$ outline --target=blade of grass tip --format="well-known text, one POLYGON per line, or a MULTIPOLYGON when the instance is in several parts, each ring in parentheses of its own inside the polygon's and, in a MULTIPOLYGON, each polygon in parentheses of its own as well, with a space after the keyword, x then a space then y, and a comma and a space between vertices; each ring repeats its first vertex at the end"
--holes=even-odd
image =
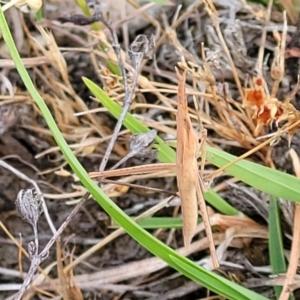
MULTIPOLYGON (((269 248, 270 262, 272 269, 272 274, 275 275, 286 273, 286 265, 283 246, 282 237, 281 225, 280 218, 278 202, 276 197, 272 196, 270 199, 269 206, 269 248)), ((278 286, 274 286, 274 290, 277 298, 278 299, 282 291, 282 287, 278 286)))
POLYGON ((95 199, 112 218, 123 227, 125 231, 141 245, 155 255, 163 260, 169 265, 187 277, 220 295, 233 300, 249 300, 253 299, 260 300, 267 300, 266 298, 258 294, 236 284, 218 275, 208 271, 182 256, 158 240, 149 233, 144 230, 133 221, 101 190, 95 182, 90 179, 87 173, 75 156, 64 139, 55 122, 48 108, 34 86, 23 64, 15 45, 10 32, 3 12, 0 5, 0 28, 13 60, 25 86, 40 109, 61 151, 74 172, 77 175, 81 182, 93 196, 95 199))
POLYGON ((89 8, 88 8, 86 0, 76 0, 76 1, 78 5, 82 11, 86 16, 91 16, 91 14, 89 8))
MULTIPOLYGON (((91 16, 91 14, 88 5, 87 7, 87 3, 86 0, 76 0, 76 1, 78 5, 82 11, 86 16, 91 16)), ((99 31, 100 29, 100 27, 98 23, 93 23, 91 26, 94 31, 99 31)))
MULTIPOLYGON (((116 103, 96 84, 87 78, 83 77, 83 80, 85 84, 93 94, 110 113, 117 119, 122 111, 122 107, 116 103)), ((204 193, 204 198, 214 207, 219 211, 224 214, 229 215, 237 215, 238 211, 233 207, 229 204, 216 193, 212 190, 210 190, 206 193, 204 193)), ((161 162, 166 163, 175 163, 176 155, 174 150, 168 145, 158 136, 156 138, 157 145, 153 146, 158 150, 158 158, 161 162)), ((151 130, 129 113, 126 114, 123 125, 133 133, 147 132, 151 130)))

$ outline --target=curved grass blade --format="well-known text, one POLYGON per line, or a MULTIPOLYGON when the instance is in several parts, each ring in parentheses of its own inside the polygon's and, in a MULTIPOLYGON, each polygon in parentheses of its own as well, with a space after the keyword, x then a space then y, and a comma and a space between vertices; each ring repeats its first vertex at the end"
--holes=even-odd
MULTIPOLYGON (((193 275, 195 271, 194 266, 196 265, 188 263, 183 263, 185 264, 181 264, 183 269, 185 270, 185 274, 190 274, 191 276, 193 275)), ((238 299, 242 300, 242 298, 240 297, 244 296, 237 291, 237 293, 232 295, 233 298, 229 297, 230 300, 234 299, 238 299)), ((253 300, 257 300, 268 299, 258 294, 256 294, 256 296, 253 295, 254 298, 250 299, 253 300)), ((178 259, 178 257, 172 256, 169 258, 176 263, 180 263, 180 261, 178 259)), ((233 286, 238 284, 232 282, 233 286)), ((227 280, 224 278, 222 278, 222 280, 227 280)), ((202 279, 204 279, 203 277, 202 279)), ((211 287, 212 289, 212 286, 211 287)))
MULTIPOLYGON (((300 180, 294 176, 245 160, 242 160, 227 168, 225 171, 230 174, 251 186, 259 190, 274 196, 298 202, 300 202, 300 180)), ((206 158, 209 162, 219 167, 223 166, 237 158, 237 157, 215 148, 207 147, 208 154, 206 158)))
POLYGON ((207 202, 212 206, 217 208, 220 213, 227 215, 239 215, 239 211, 232 206, 221 197, 215 192, 211 189, 207 192, 202 194, 207 202))
MULTIPOLYGON (((272 196, 269 203, 269 246, 270 262, 272 269, 272 274, 276 275, 286 273, 286 266, 283 246, 281 226, 278 202, 276 198, 272 196)), ((278 300, 282 290, 282 287, 276 286, 275 285, 274 289, 278 300)))

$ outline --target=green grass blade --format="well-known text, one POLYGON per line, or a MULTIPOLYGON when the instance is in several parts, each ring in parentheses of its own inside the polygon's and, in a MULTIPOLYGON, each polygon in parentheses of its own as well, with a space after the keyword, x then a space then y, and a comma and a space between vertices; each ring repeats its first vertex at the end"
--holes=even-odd
POLYGON ((43 17, 42 10, 42 8, 38 10, 35 15, 35 19, 36 21, 40 21, 43 17))
MULTIPOLYGON (((300 188, 299 190, 300 180, 294 176, 245 160, 242 160, 227 168, 225 171, 244 182, 255 188, 271 195, 293 201, 300 202, 300 188)), ((236 157, 218 149, 207 147, 207 161, 219 167, 223 166, 229 162, 233 161, 236 157)))
MULTIPOLYGON (((172 229, 176 228, 178 229, 182 228, 182 220, 181 218, 169 217, 150 217, 152 218, 147 218, 140 221, 139 224, 142 227, 146 229, 161 229, 159 228, 172 229)), ((202 221, 199 218, 198 223, 202 221)))
POLYGON ((61 151, 69 164, 82 183, 93 196, 96 200, 111 217, 119 224, 123 227, 125 231, 144 247, 175 269, 196 282, 227 298, 235 300, 266 300, 266 298, 219 276, 200 267, 186 258, 182 256, 152 236, 151 234, 144 230, 133 221, 100 189, 94 181, 89 178, 87 173, 75 156, 64 139, 55 122, 47 106, 35 88, 21 60, 16 48, 3 13, 2 9, 0 9, 0 28, 12 58, 21 77, 24 84, 41 111, 61 151))
POLYGON ((227 215, 238 215, 239 213, 239 211, 232 206, 221 197, 215 192, 211 189, 208 192, 204 193, 204 197, 207 202, 212 206, 218 209, 219 212, 224 214, 227 215))
MULTIPOLYGON (((160 228, 169 229, 181 229, 182 227, 182 218, 176 217, 152 217, 144 219, 143 218, 140 222, 139 220, 138 223, 142 228, 147 229, 162 229, 160 228)), ((202 218, 198 218, 198 224, 202 222, 202 218)), ((116 226, 117 229, 120 226, 116 226)))
MULTIPOLYGON (((282 237, 280 217, 278 203, 277 199, 275 197, 271 197, 269 205, 269 248, 270 262, 272 269, 272 274, 277 275, 281 273, 286 273, 286 267, 282 237)), ((278 299, 280 295, 283 288, 279 286, 275 286, 274 289, 278 299)))
MULTIPOLYGON (((185 272, 185 274, 190 274, 188 275, 193 276, 195 273, 195 265, 190 263, 183 263, 183 264, 179 261, 177 256, 171 256, 170 259, 175 262, 173 263, 181 264, 182 268, 185 272)), ((239 292, 241 291, 236 290, 237 293, 232 294, 231 297, 229 297, 227 298, 231 300, 236 299, 242 300, 244 296, 249 297, 249 296, 254 297, 250 299, 252 300, 259 300, 266 299, 264 300, 268 299, 258 294, 253 295, 247 294, 248 295, 243 295, 239 292)), ((205 280, 209 281, 209 278, 202 277, 203 280, 205 280)), ((222 280, 226 281, 225 277, 224 279, 223 277, 222 280)), ((237 284, 233 283, 232 282, 233 286, 237 284)), ((221 283, 220 281, 219 285, 221 283)), ((213 288, 213 286, 210 287, 213 288)), ((248 292, 250 291, 248 290, 247 290, 248 292)))
MULTIPOLYGON (((182 227, 182 218, 176 217, 149 217, 138 221, 139 226, 140 226, 145 229, 162 229, 160 228, 167 229, 181 229, 182 227)), ((113 228, 118 228, 121 227, 116 224, 114 224, 110 227, 113 228)), ((200 217, 198 221, 199 224, 202 220, 200 217)))

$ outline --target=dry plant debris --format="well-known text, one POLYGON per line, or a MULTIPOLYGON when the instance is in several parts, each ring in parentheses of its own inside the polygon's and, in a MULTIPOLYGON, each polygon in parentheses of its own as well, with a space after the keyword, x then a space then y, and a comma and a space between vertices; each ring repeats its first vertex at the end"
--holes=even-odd
MULTIPOLYGON (((127 19, 113 20, 115 26, 98 30, 88 25, 99 19, 99 12, 87 19, 75 9, 75 2, 68 0, 68 11, 62 10, 69 17, 53 15, 54 0, 45 4, 45 18, 37 24, 29 15, 24 15, 18 10, 8 10, 7 17, 11 19, 13 34, 27 47, 19 47, 25 64, 70 146, 89 172, 91 177, 100 181, 105 192, 114 198, 117 204, 134 217, 157 214, 163 216, 179 216, 179 199, 170 202, 170 195, 177 195, 176 168, 187 166, 193 171, 191 188, 182 188, 183 179, 178 178, 178 185, 183 207, 183 215, 192 214, 189 219, 184 217, 185 245, 175 230, 153 229, 152 233, 184 255, 192 255, 210 269, 207 256, 215 243, 223 275, 248 286, 262 275, 260 268, 268 264, 268 255, 260 250, 266 248, 267 228, 263 217, 267 203, 264 196, 236 182, 234 190, 227 182, 228 178, 222 176, 216 179, 216 190, 246 215, 224 216, 209 209, 210 223, 214 230, 209 241, 202 232, 209 230, 208 222, 195 225, 198 214, 197 201, 201 196, 199 178, 194 175, 201 169, 203 178, 214 178, 215 169, 208 165, 198 167, 197 160, 199 140, 195 133, 199 128, 198 118, 208 132, 206 143, 238 155, 252 151, 251 159, 268 166, 281 168, 288 172, 294 172, 291 159, 285 155, 289 145, 299 153, 299 112, 298 69, 293 69, 299 59, 300 45, 296 26, 287 23, 283 14, 274 6, 269 10, 261 5, 243 1, 204 1, 184 2, 184 7, 176 6, 161 8, 159 15, 145 14, 150 23, 141 31, 132 27, 117 32, 124 42, 119 49, 119 56, 115 54, 116 40, 110 29, 118 30, 127 19), (130 112, 152 129, 148 136, 140 135, 131 139, 129 133, 121 127, 114 134, 115 122, 91 95, 82 82, 81 76, 87 77, 103 87, 109 96, 122 105, 125 98, 130 112), (148 150, 156 133, 168 142, 186 137, 188 147, 179 148, 177 165, 158 164, 148 150), (185 122, 189 130, 183 134, 178 131, 178 116, 181 112, 180 103, 185 104, 185 122), (123 60, 125 77, 120 76, 111 68, 118 63, 118 58, 123 60), (255 200, 261 213, 253 212, 245 202, 255 200), (108 147, 111 154, 107 154, 107 167, 98 168, 108 147), (185 72, 177 78, 175 70, 176 65, 185 72), (156 62, 146 60, 153 51, 156 55, 156 62), (148 155, 141 157, 135 154, 142 149, 148 155), (193 97, 200 109, 189 104, 193 97), (113 134, 116 141, 107 146, 113 134), (270 144, 270 134, 277 143, 270 144), (182 165, 182 157, 190 163, 182 165), (259 47, 264 50, 259 58, 259 47), (194 201, 183 201, 188 197, 194 201), (189 80, 183 80, 186 73, 189 80), (115 181, 107 181, 114 176, 115 181)), ((1 163, 0 177, 2 188, 0 201, 1 235, 2 242, 0 252, 5 262, 0 274, 0 282, 23 282, 19 264, 26 272, 29 268, 28 260, 17 252, 24 253, 23 245, 31 245, 32 233, 16 215, 12 204, 20 190, 28 191, 28 180, 44 193, 43 207, 50 217, 49 225, 40 217, 40 249, 44 249, 61 224, 65 224, 55 255, 51 250, 23 299, 34 299, 43 294, 53 298, 57 296, 90 299, 114 299, 124 297, 130 299, 176 299, 176 295, 186 299, 205 297, 207 292, 200 288, 185 289, 189 283, 179 275, 167 272, 165 263, 153 258, 125 236, 120 228, 112 231, 110 221, 94 201, 87 201, 67 226, 64 222, 72 210, 70 206, 78 202, 86 193, 66 164, 40 114, 21 82, 6 51, 1 51, 1 121, 1 156, 7 156, 8 163, 1 163), (20 232, 22 232, 22 246, 18 241, 20 232)), ((284 286, 299 286, 294 269, 289 274, 275 279, 284 286)), ((135 16, 151 7, 129 0, 132 6, 139 7, 131 14, 135 16)), ((13 289, 1 283, 0 287, 5 297, 20 289, 20 283, 13 289)), ((260 280, 271 287, 266 290, 257 286, 255 290, 265 295, 272 290, 270 280, 260 280)), ((284 204, 285 216, 298 214, 284 204)), ((298 232, 287 225, 285 235, 298 232)), ((266 275, 271 271, 265 267, 266 275)), ((288 17, 293 18, 288 10, 288 17)))

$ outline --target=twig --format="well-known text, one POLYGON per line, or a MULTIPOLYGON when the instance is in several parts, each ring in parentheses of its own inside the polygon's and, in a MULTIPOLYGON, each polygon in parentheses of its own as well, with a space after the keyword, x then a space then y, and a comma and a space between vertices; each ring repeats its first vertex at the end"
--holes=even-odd
MULTIPOLYGON (((295 203, 294 220, 293 234, 292 245, 290 255, 290 259, 286 277, 279 300, 287 300, 289 297, 291 291, 292 291, 290 287, 293 283, 297 272, 298 263, 300 252, 300 234, 299 236, 300 228, 300 207, 299 203, 295 203)), ((297 178, 300 178, 300 163, 299 158, 293 148, 289 152, 293 162, 294 168, 297 178)))
MULTIPOLYGON (((152 51, 152 45, 146 37, 145 35, 139 35, 131 45, 129 55, 133 62, 135 71, 132 85, 130 93, 128 91, 128 87, 126 82, 126 78, 123 77, 124 81, 125 94, 124 105, 121 114, 115 127, 113 134, 99 168, 99 172, 104 171, 109 157, 111 153, 120 130, 126 115, 129 109, 134 92, 136 87, 139 74, 140 67, 143 60, 148 55, 149 51, 152 51)), ((120 57, 118 58, 119 62, 119 66, 121 69, 124 68, 123 62, 119 52, 115 54, 120 57)), ((115 36, 116 40, 114 43, 118 43, 116 34, 113 30, 108 24, 104 24, 110 27, 111 33, 115 36)))
MULTIPOLYGON (((116 32, 103 16, 100 10, 99 4, 96 1, 88 4, 95 9, 94 15, 90 17, 82 15, 75 15, 59 18, 58 20, 63 23, 67 22, 71 22, 78 25, 87 25, 99 21, 103 23, 109 30, 113 40, 113 48, 116 55, 123 79, 125 94, 124 105, 120 116, 117 123, 99 168, 99 172, 103 172, 107 164, 110 155, 112 151, 124 120, 131 104, 131 100, 134 93, 138 78, 140 67, 143 59, 151 56, 155 48, 154 45, 154 38, 148 40, 145 35, 139 35, 131 45, 129 54, 134 66, 134 76, 131 90, 129 93, 126 71, 124 66, 124 62, 121 55, 120 46, 116 32)), ((131 156, 127 156, 121 161, 123 162, 133 156, 131 153, 131 156)), ((91 193, 87 192, 84 197, 88 198, 91 193)))
MULTIPOLYGON (((170 27, 170 29, 174 29, 173 30, 179 26, 185 19, 186 21, 187 16, 189 16, 193 11, 197 10, 200 5, 202 5, 203 1, 204 0, 197 0, 175 21, 170 27)), ((161 36, 157 42, 156 45, 156 47, 158 47, 164 42, 167 37, 168 39, 169 32, 167 31, 165 31, 161 36)))
POLYGON ((283 15, 283 30, 281 40, 277 48, 276 49, 274 60, 271 67, 271 75, 274 80, 274 82, 271 93, 271 98, 275 97, 279 87, 279 85, 282 80, 284 75, 285 55, 284 56, 286 46, 287 28, 287 22, 286 13, 284 10, 283 15))
POLYGON ((267 26, 270 20, 272 5, 273 7, 273 0, 270 0, 268 4, 267 13, 261 37, 260 47, 259 50, 257 64, 257 69, 258 75, 263 76, 263 70, 262 72, 263 65, 263 61, 265 44, 267 31, 267 26))

